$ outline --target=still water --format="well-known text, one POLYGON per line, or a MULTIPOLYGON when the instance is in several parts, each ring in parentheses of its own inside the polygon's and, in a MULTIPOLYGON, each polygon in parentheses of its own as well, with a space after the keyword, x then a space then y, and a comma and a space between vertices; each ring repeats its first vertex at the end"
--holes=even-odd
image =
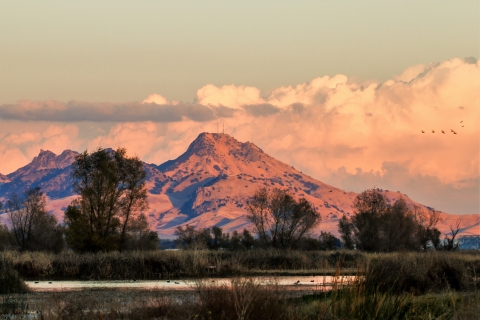
MULTIPOLYGON (((133 280, 119 281, 26 281, 27 285, 36 292, 51 291, 67 291, 87 289, 121 289, 126 288, 151 290, 156 289, 181 290, 194 290, 196 284, 200 282, 204 284, 213 285, 231 285, 233 278, 209 278, 198 280, 193 279, 185 280, 180 279, 162 280, 137 281, 133 280)), ((343 285, 347 285, 356 279, 354 276, 341 276, 337 277, 327 276, 283 276, 279 277, 248 277, 256 283, 263 285, 271 285, 275 284, 293 289, 297 287, 307 289, 316 287, 325 289, 330 288, 332 284, 343 285)))

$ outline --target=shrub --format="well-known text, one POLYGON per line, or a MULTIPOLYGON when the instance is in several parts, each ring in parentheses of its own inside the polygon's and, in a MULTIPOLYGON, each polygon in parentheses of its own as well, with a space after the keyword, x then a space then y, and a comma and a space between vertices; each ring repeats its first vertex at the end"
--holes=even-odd
POLYGON ((0 253, 0 294, 24 293, 29 292, 29 288, 23 281, 20 277, 18 273, 13 267, 12 262, 8 260, 0 253))
POLYGON ((368 286, 373 287, 377 287, 384 292, 390 289, 393 293, 410 292, 417 294, 421 294, 433 291, 452 290, 466 290, 470 289, 475 285, 469 276, 469 270, 466 266, 467 263, 458 256, 442 254, 443 253, 428 253, 420 255, 400 254, 386 256, 379 258, 373 259, 366 274, 366 281, 368 286))

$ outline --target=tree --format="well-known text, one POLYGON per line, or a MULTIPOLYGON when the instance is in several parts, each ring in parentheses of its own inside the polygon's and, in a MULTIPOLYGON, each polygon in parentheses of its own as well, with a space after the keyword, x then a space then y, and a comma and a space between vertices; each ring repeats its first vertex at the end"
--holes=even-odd
MULTIPOLYGON (((213 242, 210 232, 210 228, 205 228, 201 230, 195 230, 194 227, 187 224, 186 227, 178 226, 176 231, 174 232, 177 237, 176 242, 177 246, 181 247, 185 249, 205 249, 210 248, 213 242)), ((221 233, 221 229, 219 227, 220 231, 221 233)))
POLYGON ((436 227, 438 222, 442 221, 439 211, 430 208, 427 210, 415 204, 413 208, 413 213, 416 221, 419 226, 419 237, 422 248, 426 250, 429 242, 431 242, 434 248, 438 249, 440 245, 440 237, 441 233, 436 227))
POLYGON ((63 237, 63 229, 57 222, 56 218, 52 215, 48 214, 45 208, 46 204, 46 199, 40 188, 29 189, 25 192, 23 198, 14 193, 11 198, 7 201, 7 211, 12 227, 12 233, 15 245, 22 251, 47 251, 60 252, 64 248, 63 237))
POLYGON ((242 233, 238 233, 238 231, 233 231, 232 234, 230 238, 230 242, 228 248, 233 251, 248 250, 249 250, 254 246, 255 242, 255 240, 251 233, 246 229, 244 229, 242 233))
POLYGON ((320 223, 321 217, 310 202, 303 198, 296 200, 289 194, 279 189, 274 189, 270 193, 265 189, 259 189, 247 203, 248 218, 254 225, 255 230, 260 240, 265 246, 270 245, 286 249, 294 246, 299 240, 320 223))
MULTIPOLYGON (((10 233, 7 226, 2 223, 0 219, 0 250, 4 250, 10 247, 11 245, 11 240, 10 233)), ((0 202, 0 209, 1 211, 3 207, 3 203, 1 202, 0 202)))
POLYGON ((418 250, 420 247, 420 240, 418 236, 419 226, 416 222, 412 211, 408 207, 404 199, 398 199, 393 205, 389 207, 382 218, 381 225, 381 231, 380 238, 381 236, 380 251, 390 252, 404 250, 418 250))
MULTIPOLYGON (((148 208, 147 193, 145 182, 146 174, 141 161, 136 157, 128 158, 124 148, 120 148, 115 151, 100 149, 90 154, 86 151, 77 156, 72 166, 72 173, 73 187, 80 197, 72 202, 65 212, 66 236, 67 242, 72 249, 79 251, 101 251, 124 250, 129 247, 128 240, 131 236, 133 226, 141 213, 148 208)), ((141 232, 148 234, 148 224, 143 223, 141 232)), ((151 241, 158 245, 158 236, 155 240, 150 233, 151 241)))
POLYGON ((458 249, 459 248, 459 244, 458 239, 456 239, 457 236, 461 229, 461 219, 458 219, 455 224, 455 226, 450 225, 450 234, 447 233, 444 235, 445 237, 442 249, 448 251, 454 251, 458 249))
POLYGON ((351 219, 352 224, 354 227, 354 239, 360 249, 367 251, 380 251, 381 242, 380 235, 380 227, 382 218, 388 209, 388 205, 383 196, 374 189, 361 192, 354 201, 354 214, 351 219))
POLYGON ((154 231, 150 231, 148 222, 146 217, 144 213, 132 218, 126 229, 125 236, 123 243, 124 248, 128 250, 138 250, 142 251, 158 249, 159 245, 159 241, 158 233, 154 231))
POLYGON ((336 250, 340 245, 340 241, 334 235, 329 232, 327 232, 321 231, 321 233, 319 237, 320 247, 321 250, 336 250))
POLYGON ((375 189, 363 191, 357 196, 354 202, 354 214, 349 221, 345 216, 339 223, 339 230, 345 243, 353 232, 353 239, 358 248, 366 251, 389 252, 403 250, 418 250, 422 247, 426 248, 427 241, 431 240, 434 244, 438 244, 439 240, 439 231, 434 227, 439 220, 438 212, 433 211, 426 213, 414 206, 412 210, 407 204, 404 199, 399 199, 392 205, 389 204, 382 194, 375 189))
POLYGON ((354 249, 353 229, 353 225, 347 217, 347 216, 343 215, 339 222, 339 227, 338 231, 339 231, 341 238, 343 242, 343 247, 347 249, 354 249))

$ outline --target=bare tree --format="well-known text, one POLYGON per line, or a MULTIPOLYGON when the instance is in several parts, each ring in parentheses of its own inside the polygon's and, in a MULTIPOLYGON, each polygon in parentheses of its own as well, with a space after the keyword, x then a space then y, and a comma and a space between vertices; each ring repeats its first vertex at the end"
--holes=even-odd
POLYGON ((310 202, 303 198, 296 200, 289 194, 279 189, 274 189, 271 193, 265 189, 261 189, 247 202, 248 218, 254 225, 259 238, 265 246, 270 244, 275 247, 289 248, 293 246, 310 231, 320 223, 321 217, 310 202))
POLYGON ((25 193, 23 198, 15 194, 7 201, 7 209, 12 228, 13 237, 17 246, 22 250, 35 250, 60 251, 63 249, 63 231, 61 227, 57 222, 54 216, 48 214, 45 208, 46 204, 46 199, 40 188, 38 187, 33 189, 28 189, 25 193))
POLYGON ((454 251, 458 249, 459 247, 458 239, 456 239, 456 238, 458 234, 461 230, 461 225, 462 221, 463 220, 459 219, 456 221, 454 226, 450 225, 450 234, 447 233, 443 236, 445 236, 444 244, 443 245, 443 249, 449 251, 454 251))

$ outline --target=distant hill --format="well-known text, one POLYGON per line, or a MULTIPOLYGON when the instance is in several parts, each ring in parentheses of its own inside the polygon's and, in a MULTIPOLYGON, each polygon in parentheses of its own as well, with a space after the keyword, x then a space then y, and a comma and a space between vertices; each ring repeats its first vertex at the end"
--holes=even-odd
MULTIPOLYGON (((322 216, 322 222, 316 231, 324 230, 337 234, 337 223, 343 214, 351 215, 353 201, 357 194, 345 191, 316 180, 292 167, 273 158, 264 152, 257 146, 249 142, 243 143, 226 134, 202 133, 190 145, 186 152, 177 158, 159 165, 143 163, 147 174, 146 183, 149 193, 150 208, 147 213, 151 227, 159 233, 161 237, 172 237, 177 226, 187 224, 200 228, 218 225, 228 232, 252 227, 246 217, 246 201, 260 188, 278 188, 287 190, 296 197, 303 197, 312 202, 322 216)), ((0 200, 6 200, 13 192, 20 193, 28 187, 40 186, 49 198, 48 209, 59 218, 63 219, 63 212, 75 195, 71 186, 70 174, 72 165, 77 152, 67 150, 58 156, 51 152, 41 150, 31 163, 6 176, 0 175, 0 200)), ((439 228, 445 233, 456 218, 463 217, 465 233, 480 235, 480 216, 476 214, 459 216, 442 213, 445 221, 439 228)), ((400 192, 378 189, 392 202, 402 197, 409 205, 418 204, 400 192)))

